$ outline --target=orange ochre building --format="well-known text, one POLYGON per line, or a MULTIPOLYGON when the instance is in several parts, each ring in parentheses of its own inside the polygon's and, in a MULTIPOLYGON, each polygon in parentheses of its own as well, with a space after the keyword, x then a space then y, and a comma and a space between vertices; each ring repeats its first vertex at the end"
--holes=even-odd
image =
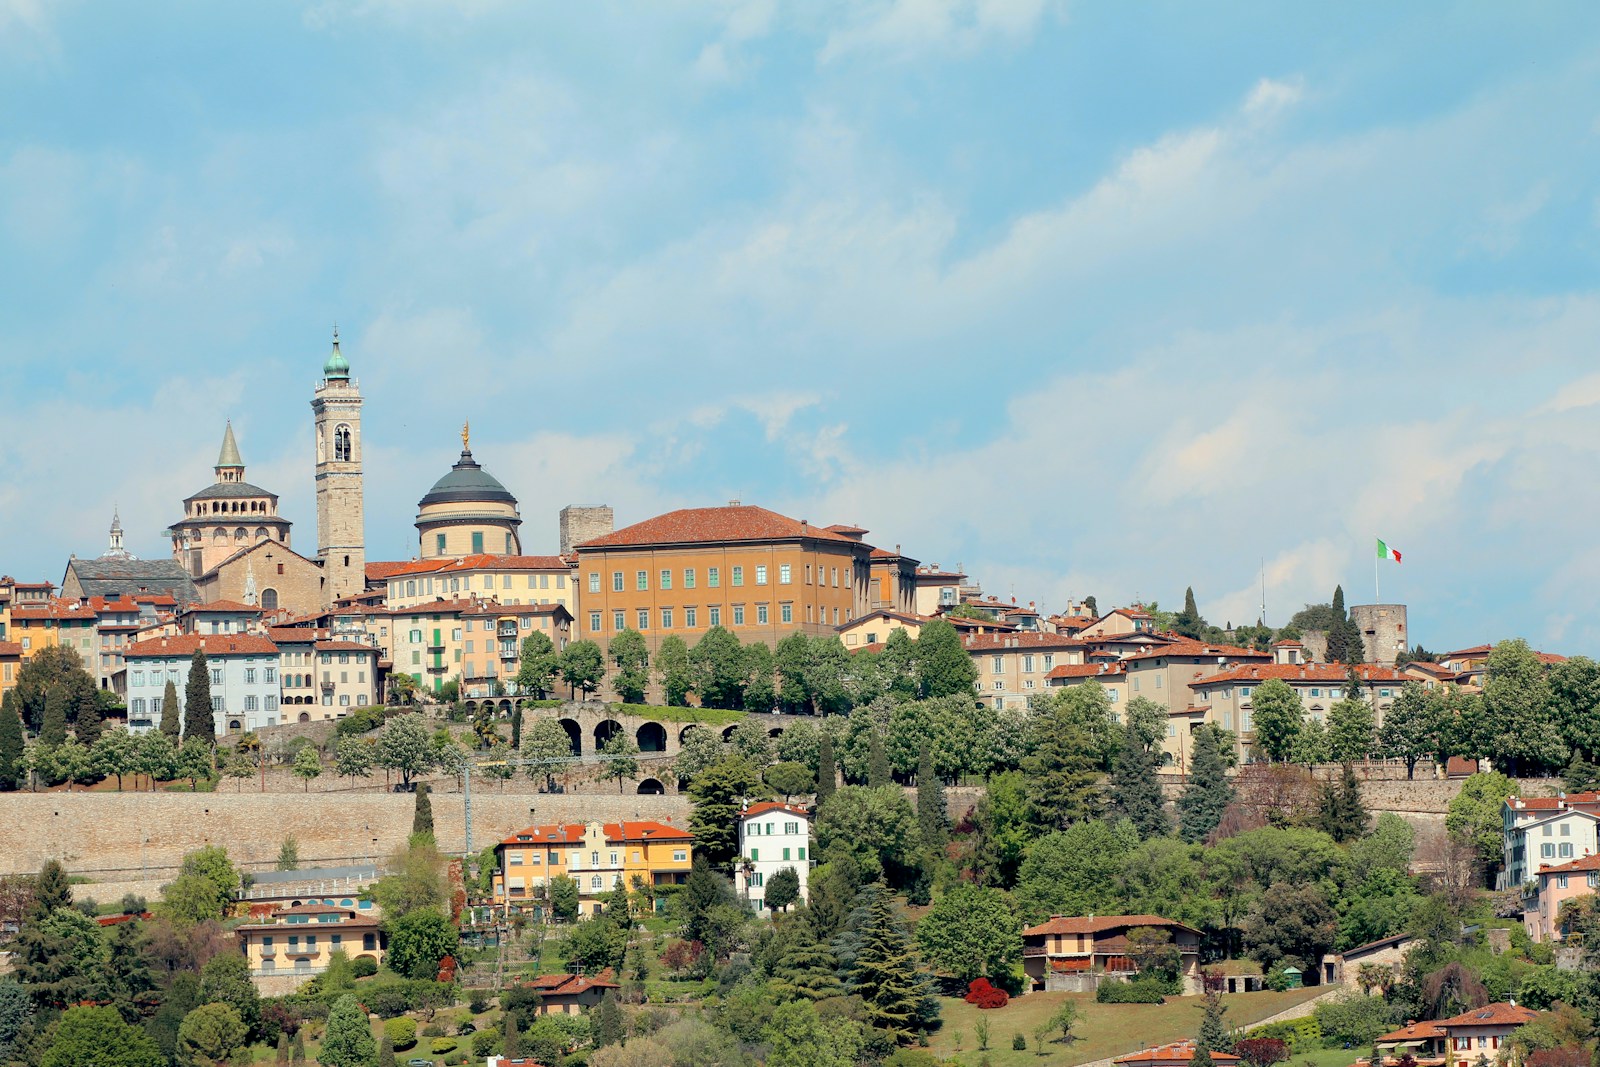
MULTIPOLYGON (((530 826, 496 844, 497 863, 492 888, 494 906, 507 910, 542 911, 547 900, 547 888, 551 879, 561 875, 573 879, 578 886, 580 915, 598 915, 603 909, 602 898, 620 884, 633 888, 637 877, 647 886, 682 884, 691 869, 692 834, 662 822, 643 820, 620 822, 530 826)), ((662 906, 658 897, 653 906, 662 906)))

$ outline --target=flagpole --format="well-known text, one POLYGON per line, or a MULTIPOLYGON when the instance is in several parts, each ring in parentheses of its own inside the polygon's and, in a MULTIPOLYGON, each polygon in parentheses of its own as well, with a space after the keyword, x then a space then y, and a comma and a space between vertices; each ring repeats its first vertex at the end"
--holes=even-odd
POLYGON ((1375 547, 1374 561, 1375 599, 1375 603, 1382 603, 1379 585, 1379 560, 1375 547))

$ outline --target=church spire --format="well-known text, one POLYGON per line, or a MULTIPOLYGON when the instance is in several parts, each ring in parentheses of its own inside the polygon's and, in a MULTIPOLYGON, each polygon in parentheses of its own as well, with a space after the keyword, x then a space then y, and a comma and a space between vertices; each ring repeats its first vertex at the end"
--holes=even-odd
POLYGON ((242 472, 244 465, 231 426, 231 420, 227 421, 224 437, 216 466, 219 474, 225 469, 236 469, 242 472))

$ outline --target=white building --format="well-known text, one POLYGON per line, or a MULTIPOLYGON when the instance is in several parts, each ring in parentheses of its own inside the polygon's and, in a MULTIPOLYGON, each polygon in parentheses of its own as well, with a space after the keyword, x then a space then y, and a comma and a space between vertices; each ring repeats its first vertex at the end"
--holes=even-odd
POLYGON ((1549 798, 1509 798, 1502 810, 1504 821, 1503 834, 1504 870, 1501 875, 1499 888, 1516 888, 1535 879, 1541 867, 1560 865, 1585 856, 1600 854, 1600 794, 1578 793, 1549 798))
POLYGON ((779 802, 763 802, 746 806, 739 819, 740 886, 742 893, 759 911, 764 905, 765 887, 772 876, 784 868, 793 868, 799 879, 799 900, 808 901, 808 885, 811 862, 811 816, 805 809, 779 802))
POLYGON ((212 711, 216 735, 247 732, 279 723, 278 648, 265 636, 237 635, 184 635, 146 640, 129 647, 126 654, 129 729, 137 734, 159 726, 165 685, 170 680, 175 688, 181 704, 194 651, 204 650, 210 674, 212 711))

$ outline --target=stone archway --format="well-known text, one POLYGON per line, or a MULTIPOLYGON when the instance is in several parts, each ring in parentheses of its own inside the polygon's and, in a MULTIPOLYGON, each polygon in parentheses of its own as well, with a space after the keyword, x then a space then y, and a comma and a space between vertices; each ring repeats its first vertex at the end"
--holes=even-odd
POLYGON ((583 730, 575 720, 568 718, 563 718, 558 721, 566 732, 571 746, 573 756, 578 757, 583 755, 583 730))
POLYGON ((308 723, 310 719, 309 713, 301 711, 298 715, 297 721, 300 723, 308 723))
POLYGON ((658 722, 647 722, 640 726, 636 734, 636 743, 640 752, 661 753, 667 750, 668 737, 665 728, 658 722))
POLYGON ((642 795, 661 795, 665 793, 665 788, 661 782, 654 778, 645 778, 639 782, 636 792, 642 795))
POLYGON ((736 726, 730 726, 721 731, 721 736, 724 741, 732 742, 736 726))
POLYGON ((611 718, 604 718, 595 725, 593 732, 594 745, 597 752, 614 736, 623 732, 621 725, 611 718))

